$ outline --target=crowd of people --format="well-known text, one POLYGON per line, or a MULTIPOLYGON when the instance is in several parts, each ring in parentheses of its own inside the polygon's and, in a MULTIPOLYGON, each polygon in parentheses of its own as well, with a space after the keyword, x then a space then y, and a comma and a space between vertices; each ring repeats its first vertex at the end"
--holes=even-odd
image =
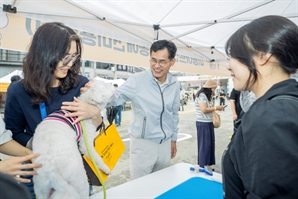
MULTIPOLYGON (((253 20, 235 32, 228 40, 225 47, 226 53, 230 58, 228 69, 234 81, 234 89, 229 97, 233 113, 234 127, 233 138, 223 153, 222 162, 223 191, 225 199, 244 198, 298 198, 297 182, 298 148, 297 118, 298 110, 298 83, 289 76, 298 71, 298 26, 288 19, 280 16, 267 16, 253 20)), ((23 195, 30 193, 30 198, 35 199, 32 177, 42 165, 29 163, 32 158, 36 158, 40 154, 33 154, 31 148, 34 131, 44 116, 40 110, 44 107, 46 115, 61 109, 70 111, 66 116, 77 117, 76 123, 89 117, 97 129, 101 129, 103 121, 99 109, 76 98, 89 79, 80 75, 80 59, 82 52, 82 43, 76 32, 60 22, 46 23, 39 27, 34 35, 23 65, 24 79, 11 85, 8 90, 4 116, 5 125, 1 119, 0 144, 0 152, 15 156, 0 162, 0 171, 12 176, 18 181, 26 184, 28 191, 23 195)), ((150 46, 150 69, 132 75, 122 86, 117 88, 113 97, 106 107, 121 106, 127 101, 132 102, 133 114, 128 130, 130 137, 130 176, 132 180, 168 167, 177 153, 177 141, 179 117, 178 110, 183 107, 180 84, 169 71, 175 65, 177 48, 173 42, 166 40, 157 40, 150 46)), ((222 89, 219 96, 221 105, 214 105, 215 88, 219 86, 215 80, 209 79, 195 95, 195 100, 197 139, 197 161, 200 167, 215 165, 215 152, 214 127, 212 121, 212 112, 225 110, 227 94, 222 89)), ((121 125, 121 109, 120 111, 115 125, 121 125)), ((15 192, 25 191, 16 182, 15 192)), ((7 176, 0 175, 1 183, 7 176)))

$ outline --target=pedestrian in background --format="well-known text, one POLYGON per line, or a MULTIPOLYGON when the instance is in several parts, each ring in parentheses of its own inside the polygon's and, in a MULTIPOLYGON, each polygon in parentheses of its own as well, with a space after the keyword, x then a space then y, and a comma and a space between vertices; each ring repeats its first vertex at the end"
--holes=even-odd
POLYGON ((179 112, 180 110, 184 111, 184 99, 185 101, 184 96, 184 90, 183 92, 182 88, 180 88, 180 102, 181 110, 179 106, 179 112))
POLYGON ((233 118, 234 134, 237 128, 235 128, 236 126, 235 122, 236 123, 238 119, 240 119, 242 111, 242 109, 240 103, 240 91, 236 91, 233 87, 233 89, 230 96, 230 101, 231 109, 233 114, 233 118))
POLYGON ((220 105, 223 105, 224 107, 225 103, 225 99, 226 95, 223 89, 221 89, 220 93, 219 97, 220 95, 220 105))
MULTIPOLYGON (((115 124, 116 126, 120 126, 121 124, 122 117, 122 113, 123 105, 117 105, 119 106, 114 106, 115 109, 117 109, 117 111, 115 119, 115 124)), ((115 89, 119 88, 118 87, 118 84, 114 84, 115 89)))
POLYGON ((234 122, 240 118, 240 113, 241 115, 242 109, 240 103, 240 91, 235 91, 237 90, 233 89, 230 96, 230 102, 233 115, 233 120, 234 122))
POLYGON ((9 89, 11 85, 21 80, 21 77, 18 75, 13 75, 10 80, 11 80, 10 86, 9 84, 7 91, 9 89))
POLYGON ((201 167, 215 165, 215 143, 214 128, 212 120, 212 112, 219 110, 220 111, 224 110, 224 106, 211 106, 211 101, 212 97, 215 93, 215 90, 217 86, 217 81, 210 79, 206 81, 206 82, 201 89, 197 92, 195 101, 196 115, 197 142, 198 146, 198 164, 201 167))
POLYGON ((195 100, 195 92, 196 91, 192 90, 192 96, 194 102, 195 100))

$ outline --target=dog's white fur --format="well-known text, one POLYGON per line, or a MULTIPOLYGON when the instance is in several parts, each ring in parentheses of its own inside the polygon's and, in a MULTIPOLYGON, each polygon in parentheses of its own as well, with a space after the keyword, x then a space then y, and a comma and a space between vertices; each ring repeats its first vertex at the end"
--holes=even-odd
MULTIPOLYGON (((78 199, 89 198, 89 187, 87 177, 80 152, 90 158, 88 154, 83 136, 79 142, 79 150, 76 140, 76 133, 71 127, 59 121, 46 120, 40 123, 36 128, 33 139, 33 152, 41 155, 32 161, 43 165, 41 168, 36 169, 37 173, 33 178, 34 184, 34 189, 36 194, 39 199, 49 198, 64 199, 74 198, 78 199), (50 196, 51 189, 55 190, 50 196)), ((86 92, 81 94, 79 98, 84 101, 97 106, 102 111, 113 95, 115 89, 110 83, 106 83, 94 79, 91 83, 91 87, 86 92)), ((92 123, 91 119, 85 119, 83 122, 86 130, 89 146, 89 147, 97 165, 104 173, 109 174, 110 170, 100 157, 96 152, 93 146, 94 139, 97 135, 96 128, 92 123)))

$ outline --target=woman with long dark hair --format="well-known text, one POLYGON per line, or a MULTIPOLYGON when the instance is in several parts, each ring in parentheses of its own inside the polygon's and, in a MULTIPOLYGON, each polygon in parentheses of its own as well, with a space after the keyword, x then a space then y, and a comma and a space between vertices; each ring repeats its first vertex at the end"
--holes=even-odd
POLYGON ((298 198, 298 191, 297 187, 298 181, 298 102, 298 83, 294 79, 290 79, 290 75, 296 72, 298 68, 298 26, 290 20, 280 16, 266 16, 254 20, 236 31, 228 40, 226 46, 226 53, 231 59, 228 68, 233 78, 235 89, 241 91, 252 91, 255 95, 257 99, 242 117, 240 125, 223 155, 222 162, 222 169, 225 198, 229 199, 252 198, 258 199, 263 198, 277 199, 298 198))
MULTIPOLYGON (((43 119, 43 113, 49 114, 62 108, 74 112, 64 115, 67 117, 77 117, 76 122, 87 118, 91 118, 94 125, 98 126, 102 123, 102 119, 100 115, 100 110, 95 106, 82 101, 76 98, 80 93, 80 89, 88 82, 87 78, 80 75, 80 58, 82 50, 81 40, 74 30, 60 23, 54 22, 52 23, 46 23, 39 27, 33 37, 28 53, 25 58, 23 65, 24 79, 12 85, 8 93, 5 109, 5 118, 6 128, 12 131, 15 140, 24 146, 29 146, 35 130, 37 126, 43 119)), ((33 198, 35 199, 35 195, 33 189, 33 184, 31 184, 30 190, 33 198)))
POLYGON ((196 116, 197 141, 198 147, 198 164, 201 167, 215 165, 215 148, 214 127, 212 121, 212 112, 218 110, 224 110, 224 106, 212 106, 211 103, 212 97, 214 93, 217 86, 217 82, 211 79, 206 81, 202 88, 197 92, 195 100, 196 116))

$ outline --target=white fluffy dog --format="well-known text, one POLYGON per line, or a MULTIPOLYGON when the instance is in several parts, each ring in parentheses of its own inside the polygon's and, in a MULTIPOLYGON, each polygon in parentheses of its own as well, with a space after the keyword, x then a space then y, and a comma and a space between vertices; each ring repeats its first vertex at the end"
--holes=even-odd
MULTIPOLYGON (((89 198, 89 188, 87 176, 83 164, 81 153, 90 158, 88 154, 83 136, 82 136, 78 144, 76 132, 72 126, 57 120, 61 119, 49 119, 53 114, 50 115, 38 125, 35 131, 33 139, 33 152, 41 155, 32 162, 43 164, 41 168, 36 169, 37 173, 33 178, 34 184, 34 189, 38 199, 50 198, 63 199, 75 198, 78 199, 89 198)), ((79 98, 84 101, 95 105, 101 109, 102 111, 113 95, 115 88, 109 83, 105 83, 98 80, 93 80, 91 83, 91 87, 86 92, 81 94, 79 98)), ((100 156, 96 152, 93 146, 93 141, 97 134, 96 132, 96 128, 92 123, 91 119, 85 119, 83 121, 86 131, 90 149, 97 165, 104 173, 109 174, 111 170, 104 163, 100 156)))

